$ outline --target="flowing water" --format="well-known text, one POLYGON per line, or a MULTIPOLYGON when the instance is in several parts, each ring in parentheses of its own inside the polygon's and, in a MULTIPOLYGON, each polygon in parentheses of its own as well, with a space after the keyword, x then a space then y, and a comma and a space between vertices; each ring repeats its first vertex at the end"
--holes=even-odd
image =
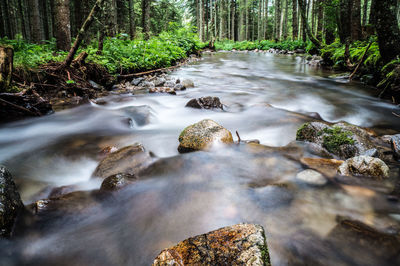
POLYGON ((52 187, 73 185, 76 190, 85 191, 53 213, 27 221, 13 241, 0 241, 1 263, 8 265, 149 265, 161 250, 189 237, 229 225, 244 222, 261 224, 266 229, 271 258, 273 265, 393 265, 400 262, 397 254, 392 254, 392 236, 400 227, 400 203, 387 199, 399 175, 399 167, 393 164, 389 182, 341 182, 333 178, 323 187, 306 186, 294 178, 305 167, 297 160, 309 154, 299 146, 291 151, 269 148, 254 149, 244 145, 229 147, 217 147, 211 152, 198 152, 180 155, 177 151, 179 133, 187 126, 206 118, 214 120, 232 132, 238 131, 242 139, 259 139, 262 144, 274 147, 282 147, 295 140, 296 130, 303 122, 312 121, 309 112, 318 112, 325 121, 344 121, 361 126, 378 129, 382 134, 400 132, 400 120, 391 113, 400 113, 399 108, 372 96, 377 92, 360 84, 328 78, 332 73, 309 67, 301 57, 254 53, 219 53, 204 55, 203 60, 181 68, 170 75, 192 79, 197 87, 180 92, 177 96, 156 94, 114 95, 106 97, 104 105, 89 104, 44 117, 17 122, 0 127, 0 160, 13 174, 25 205, 47 196, 52 187), (109 145, 121 147, 138 142, 159 158, 158 162, 134 184, 104 199, 94 196, 102 181, 90 178, 99 161, 98 154, 100 149, 109 145), (189 99, 203 96, 218 96, 225 105, 225 111, 213 111, 184 108, 189 99), (356 220, 374 228, 383 234, 366 240, 340 224, 341 219, 356 220))

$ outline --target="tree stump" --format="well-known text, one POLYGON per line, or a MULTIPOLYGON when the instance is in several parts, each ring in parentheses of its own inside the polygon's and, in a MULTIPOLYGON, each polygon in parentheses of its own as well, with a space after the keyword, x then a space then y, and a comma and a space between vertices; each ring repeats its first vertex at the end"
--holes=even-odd
POLYGON ((8 46, 0 46, 0 92, 4 92, 8 89, 10 85, 12 80, 13 60, 13 48, 8 46))

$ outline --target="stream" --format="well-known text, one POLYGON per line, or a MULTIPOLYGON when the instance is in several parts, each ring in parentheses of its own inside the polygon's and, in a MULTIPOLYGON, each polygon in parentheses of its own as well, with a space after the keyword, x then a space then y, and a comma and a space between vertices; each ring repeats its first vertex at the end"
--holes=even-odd
POLYGON ((75 190, 87 191, 75 203, 67 206, 56 214, 25 222, 30 224, 11 241, 0 240, 0 265, 150 265, 160 251, 187 238, 226 226, 244 222, 260 224, 266 231, 272 265, 396 265, 400 258, 385 247, 387 233, 400 232, 400 202, 387 199, 399 174, 399 165, 392 165, 391 177, 386 181, 342 182, 332 179, 326 186, 316 187, 303 184, 294 178, 304 167, 296 158, 311 156, 299 146, 292 157, 285 156, 279 149, 254 150, 244 145, 229 147, 217 147, 209 152, 196 152, 180 155, 177 150, 179 133, 186 127, 203 119, 212 119, 232 132, 238 131, 242 139, 258 139, 261 144, 273 147, 283 147, 296 139, 296 130, 304 123, 313 120, 309 113, 317 112, 324 120, 331 122, 343 121, 360 126, 375 129, 379 135, 400 133, 400 120, 392 112, 400 113, 400 108, 375 97, 376 91, 359 83, 340 79, 329 78, 332 72, 308 66, 302 57, 259 53, 235 53, 221 52, 204 54, 203 59, 170 73, 176 78, 193 80, 196 87, 178 92, 176 96, 165 94, 131 94, 106 96, 102 105, 92 103, 59 112, 49 116, 20 121, 0 126, 0 163, 8 168, 13 175, 25 205, 47 197, 53 187, 74 185, 75 190), (122 147, 139 142, 160 161, 134 184, 101 201, 92 198, 91 191, 99 188, 102 180, 90 177, 99 162, 98 151, 109 145, 122 147), (344 218, 358 221, 386 234, 368 246, 360 236, 341 227, 339 221, 344 218), (217 96, 225 106, 223 111, 198 110, 184 107, 188 100, 205 96, 217 96))

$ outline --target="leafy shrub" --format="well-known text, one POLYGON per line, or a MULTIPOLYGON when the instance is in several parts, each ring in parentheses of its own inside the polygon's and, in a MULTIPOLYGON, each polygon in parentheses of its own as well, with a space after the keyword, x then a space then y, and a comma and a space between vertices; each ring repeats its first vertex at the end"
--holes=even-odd
POLYGON ((285 41, 277 43, 273 41, 269 40, 256 41, 254 42, 250 41, 246 41, 236 42, 229 40, 220 41, 215 43, 216 50, 227 50, 229 51, 234 49, 237 50, 253 50, 257 49, 262 50, 276 49, 293 51, 297 49, 305 49, 306 43, 299 40, 295 41, 285 41))

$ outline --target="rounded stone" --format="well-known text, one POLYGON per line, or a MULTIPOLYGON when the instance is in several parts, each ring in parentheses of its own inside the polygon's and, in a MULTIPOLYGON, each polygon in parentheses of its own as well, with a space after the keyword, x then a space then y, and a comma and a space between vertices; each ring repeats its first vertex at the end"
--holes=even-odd
POLYGON ((300 172, 296 175, 296 179, 309 185, 318 186, 322 186, 326 184, 327 183, 327 179, 320 173, 316 171, 311 169, 308 169, 300 172))

